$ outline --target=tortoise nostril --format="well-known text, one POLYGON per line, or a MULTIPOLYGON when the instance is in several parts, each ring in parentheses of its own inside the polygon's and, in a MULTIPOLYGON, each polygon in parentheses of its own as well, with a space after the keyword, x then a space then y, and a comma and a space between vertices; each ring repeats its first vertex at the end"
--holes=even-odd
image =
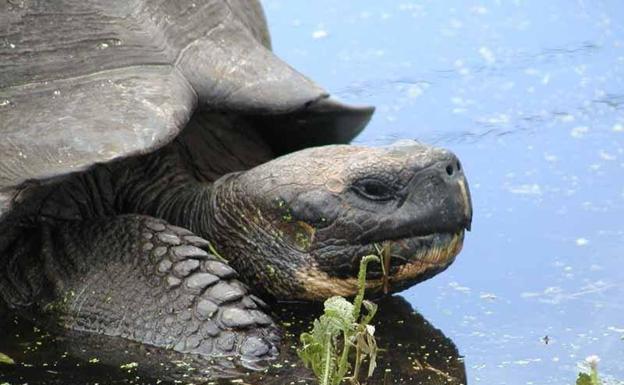
POLYGON ((458 161, 456 165, 457 167, 458 172, 460 169, 461 171, 461 165, 459 161, 458 161))
POLYGON ((451 176, 453 175, 453 166, 449 164, 448 166, 447 164, 446 171, 449 176, 451 176))

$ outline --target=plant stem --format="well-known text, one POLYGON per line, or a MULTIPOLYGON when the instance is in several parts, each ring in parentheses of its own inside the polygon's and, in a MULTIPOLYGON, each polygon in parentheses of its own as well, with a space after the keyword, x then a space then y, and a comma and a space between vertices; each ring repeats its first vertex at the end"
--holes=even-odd
POLYGON ((375 261, 379 262, 380 260, 377 256, 373 255, 369 255, 362 258, 360 262, 360 266, 358 276, 358 292, 354 300, 353 316, 356 321, 358 320, 360 316, 361 308, 364 297, 366 285, 366 276, 367 266, 371 261, 375 261))
POLYGON ((208 247, 211 253, 220 260, 229 264, 229 262, 222 256, 217 252, 215 248, 211 242, 208 242, 208 247))
POLYGON ((355 385, 359 383, 359 375, 361 364, 362 359, 360 350, 356 348, 355 368, 354 366, 352 381, 355 385))
POLYGON ((597 368, 596 370, 593 366, 590 371, 590 376, 592 384, 593 385, 601 385, 601 382, 598 375, 597 368))
POLYGON ((348 369, 348 360, 351 344, 349 340, 350 338, 346 331, 343 331, 343 336, 344 342, 342 354, 340 359, 339 366, 337 374, 337 380, 336 384, 339 384, 345 376, 348 369))
POLYGON ((330 382, 331 366, 331 362, 333 358, 331 352, 332 345, 331 342, 331 335, 328 334, 326 337, 326 341, 325 347, 326 345, 325 358, 325 366, 323 372, 323 377, 321 381, 321 385, 331 385, 330 382))

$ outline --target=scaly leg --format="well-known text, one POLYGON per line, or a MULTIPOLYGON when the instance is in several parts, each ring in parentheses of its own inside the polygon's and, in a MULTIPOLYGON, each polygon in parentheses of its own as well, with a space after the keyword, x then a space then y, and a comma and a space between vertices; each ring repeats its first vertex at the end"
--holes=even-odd
MULTIPOLYGON (((29 286, 39 286, 33 301, 67 328, 125 338, 186 353, 194 353, 209 357, 231 356, 249 360, 268 358, 276 354, 277 330, 270 317, 260 310, 264 303, 248 292, 247 287, 236 279, 236 272, 228 265, 204 250, 209 243, 185 229, 173 226, 162 220, 140 215, 124 215, 114 217, 67 223, 55 226, 41 225, 39 234, 30 236, 31 246, 34 239, 40 240, 39 273, 45 277, 28 280, 38 283, 29 286)), ((24 246, 19 253, 22 260, 32 262, 32 247, 24 246)), ((36 270, 18 262, 23 268, 22 274, 32 276, 36 270)))

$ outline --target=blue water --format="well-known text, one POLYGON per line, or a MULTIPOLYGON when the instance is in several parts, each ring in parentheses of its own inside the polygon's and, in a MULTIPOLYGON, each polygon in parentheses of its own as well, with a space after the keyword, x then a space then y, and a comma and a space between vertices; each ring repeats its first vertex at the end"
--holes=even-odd
POLYGON ((472 232, 467 237, 464 250, 450 270, 402 294, 415 308, 454 341, 464 356, 469 384, 572 384, 587 355, 600 356, 599 371, 609 381, 624 380, 624 22, 624 1, 395 1, 265 0, 264 4, 277 54, 345 101, 378 106, 371 125, 355 141, 367 145, 387 144, 402 138, 413 138, 453 149, 461 158, 470 181, 475 214, 472 232))

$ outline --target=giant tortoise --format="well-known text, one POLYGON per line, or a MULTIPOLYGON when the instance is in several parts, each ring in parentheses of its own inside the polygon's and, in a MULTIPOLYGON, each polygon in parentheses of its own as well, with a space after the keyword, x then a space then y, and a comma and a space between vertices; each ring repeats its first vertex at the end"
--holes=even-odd
POLYGON ((279 333, 260 298, 319 301, 333 295, 354 295, 359 259, 382 245, 391 254, 388 278, 383 277, 381 266, 368 273, 369 290, 380 291, 383 283, 390 292, 401 290, 446 269, 459 251, 472 214, 467 184, 458 159, 451 152, 413 142, 378 148, 348 145, 370 120, 372 108, 345 105, 329 97, 324 90, 273 55, 263 12, 258 2, 247 0, 18 0, 0 2, 0 305, 2 310, 34 315, 66 328, 118 337, 207 357, 230 356, 250 361, 274 356, 279 333))

